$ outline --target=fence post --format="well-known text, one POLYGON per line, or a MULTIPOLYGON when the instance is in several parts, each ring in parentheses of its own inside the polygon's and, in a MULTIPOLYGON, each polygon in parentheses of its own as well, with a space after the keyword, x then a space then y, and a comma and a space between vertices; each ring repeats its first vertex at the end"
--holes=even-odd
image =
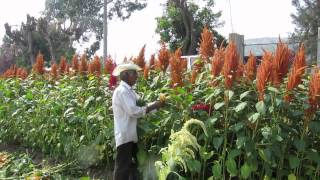
POLYGON ((318 31, 317 42, 317 66, 320 66, 320 27, 318 27, 318 31))
POLYGON ((240 58, 242 58, 243 61, 244 59, 244 35, 242 35, 235 33, 230 33, 229 36, 229 42, 233 41, 236 44, 237 50, 238 53, 240 58))

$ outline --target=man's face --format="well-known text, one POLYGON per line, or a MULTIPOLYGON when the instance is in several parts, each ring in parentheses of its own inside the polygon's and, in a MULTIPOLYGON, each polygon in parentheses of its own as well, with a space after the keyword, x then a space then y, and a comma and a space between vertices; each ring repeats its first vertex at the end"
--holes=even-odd
POLYGON ((131 87, 132 86, 136 83, 138 76, 137 72, 135 70, 131 70, 129 71, 128 72, 128 83, 131 87))

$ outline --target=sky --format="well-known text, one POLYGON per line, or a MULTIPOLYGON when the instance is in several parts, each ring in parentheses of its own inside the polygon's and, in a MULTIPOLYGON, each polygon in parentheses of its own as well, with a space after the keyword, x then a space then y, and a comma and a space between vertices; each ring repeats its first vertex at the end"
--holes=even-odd
MULTIPOLYGON (((215 0, 216 4, 213 10, 222 10, 221 20, 225 23, 223 27, 215 29, 221 34, 227 38, 229 33, 233 32, 243 35, 245 39, 268 37, 286 37, 288 33, 293 32, 294 28, 290 14, 294 13, 295 9, 291 4, 291 0, 215 0)), ((108 28, 108 53, 119 62, 125 57, 137 56, 141 48, 146 44, 146 49, 145 56, 147 60, 151 54, 156 53, 159 48, 159 36, 155 33, 156 25, 155 17, 161 16, 163 9, 160 4, 165 0, 149 0, 148 6, 141 11, 133 13, 129 20, 124 21, 116 20, 109 21, 108 28)), ((5 32, 4 25, 6 22, 12 25, 19 25, 26 20, 26 13, 39 18, 41 12, 45 7, 45 0, 0 0, 0 38, 2 38, 5 32)), ((77 44, 77 52, 81 54, 87 46, 86 44, 77 44)), ((102 56, 103 50, 98 50, 97 55, 102 56)))

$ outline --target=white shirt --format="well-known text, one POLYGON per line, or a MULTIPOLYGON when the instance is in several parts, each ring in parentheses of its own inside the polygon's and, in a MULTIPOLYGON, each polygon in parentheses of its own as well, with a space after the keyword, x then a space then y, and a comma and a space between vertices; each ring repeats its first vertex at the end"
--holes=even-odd
POLYGON ((146 107, 138 107, 136 104, 137 96, 134 90, 125 82, 121 81, 118 87, 114 91, 112 99, 112 105, 114 117, 114 132, 116 144, 116 147, 128 142, 138 142, 137 129, 137 118, 145 116, 146 112, 146 107))

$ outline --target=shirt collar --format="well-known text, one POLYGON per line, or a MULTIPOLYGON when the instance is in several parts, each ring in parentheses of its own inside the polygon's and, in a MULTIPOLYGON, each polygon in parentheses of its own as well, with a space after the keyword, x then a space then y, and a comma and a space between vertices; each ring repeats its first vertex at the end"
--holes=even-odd
POLYGON ((120 84, 121 85, 125 87, 126 87, 126 88, 131 90, 133 88, 124 81, 121 81, 120 84))

